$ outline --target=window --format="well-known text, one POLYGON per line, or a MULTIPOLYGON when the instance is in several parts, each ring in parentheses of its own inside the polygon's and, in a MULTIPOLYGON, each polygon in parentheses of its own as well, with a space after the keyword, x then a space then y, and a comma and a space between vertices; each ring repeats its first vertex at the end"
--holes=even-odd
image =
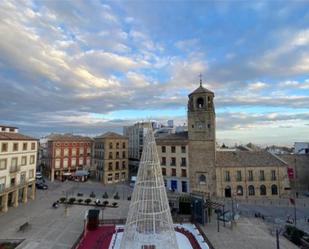
POLYGON ((109 159, 112 159, 113 157, 112 152, 109 152, 109 159))
POLYGON ((229 171, 225 171, 224 174, 224 178, 226 182, 229 182, 230 180, 230 172, 229 171))
POLYGON ((186 158, 181 158, 181 166, 186 166, 186 158))
POLYGON ((119 157, 119 152, 117 150, 116 155, 117 160, 119 157))
POLYGON ((76 148, 73 148, 72 151, 72 156, 76 156, 76 148))
POLYGON ((173 157, 171 159, 171 164, 169 165, 173 166, 176 166, 176 159, 177 158, 173 157))
POLYGON ((126 169, 126 161, 122 161, 122 168, 123 170, 126 169))
POLYGON ((176 169, 174 167, 172 170, 172 176, 176 176, 176 169))
POLYGON ((206 184, 206 176, 202 174, 202 175, 199 176, 199 183, 202 184, 206 184))
POLYGON ((182 187, 182 192, 188 192, 187 183, 186 181, 182 181, 181 183, 182 187))
POLYGON ((278 190, 277 185, 272 185, 271 188, 272 195, 278 195, 278 190))
POLYGON ((126 147, 126 143, 124 141, 122 144, 122 148, 125 149, 126 147))
POLYGON ((273 170, 271 172, 271 180, 274 181, 276 180, 276 172, 277 171, 273 170))
POLYGON ((119 161, 116 161, 116 168, 115 166, 116 170, 119 170, 119 161))
POLYGON ((265 179, 264 170, 260 170, 260 181, 264 181, 265 179))
POLYGON ((198 97, 196 104, 197 102, 197 108, 203 108, 204 106, 204 99, 200 97, 199 99, 198 97))
POLYGON ((181 153, 186 153, 186 147, 185 146, 181 146, 181 153))
POLYGON ((0 192, 1 192, 5 189, 6 177, 1 177, 0 180, 0 192))
POLYGON ((26 172, 22 172, 20 176, 20 183, 23 184, 26 182, 26 172))
POLYGON ((64 158, 66 159, 63 159, 63 168, 67 168, 68 166, 68 158, 64 158))
POLYGON ((61 150, 60 149, 56 149, 55 153, 56 157, 59 157, 61 154, 61 150))
POLYGON ((34 164, 35 160, 35 156, 33 155, 31 155, 30 158, 30 164, 34 164))
POLYGON ((237 171, 236 178, 237 181, 242 181, 241 171, 237 171))
POLYGON ((32 169, 33 170, 29 170, 29 179, 34 178, 34 170, 32 169))
POLYGON ((55 168, 60 168, 60 159, 56 159, 55 164, 55 168))
POLYGON ((266 189, 265 185, 261 185, 260 188, 260 195, 266 195, 266 189))
POLYGON ((113 149, 113 145, 111 141, 109 144, 109 148, 112 149, 113 149))
POLYGON ((113 169, 113 165, 112 162, 109 162, 108 169, 110 171, 114 170, 113 169))
POLYGON ((119 173, 116 173, 115 176, 115 180, 118 181, 119 179, 119 173))
POLYGON ((255 191, 254 186, 250 185, 249 187, 248 185, 248 190, 249 196, 254 196, 255 195, 255 191))
POLYGON ((27 164, 27 156, 22 156, 21 161, 21 165, 24 166, 27 164))
POLYGON ((71 161, 71 167, 75 167, 76 165, 76 158, 72 158, 71 161))
POLYGON ((162 165, 166 165, 166 157, 162 157, 161 164, 162 165))
POLYGON ((64 151, 64 156, 68 156, 68 152, 69 152, 68 148, 65 148, 64 151))
POLYGON ((7 167, 7 159, 0 159, 0 170, 5 170, 7 167))
POLYGON ((15 157, 11 159, 11 167, 16 168, 18 163, 18 159, 19 158, 15 157))
POLYGON ((8 143, 2 143, 1 150, 1 152, 7 152, 8 150, 8 143))
POLYGON ((18 151, 18 143, 13 143, 13 151, 18 151))
POLYGON ((187 174, 186 169, 182 169, 181 172, 181 176, 183 177, 187 177, 187 174))
POLYGON ((82 147, 80 148, 79 149, 79 155, 82 156, 83 156, 84 152, 84 148, 82 147))
POLYGON ((176 147, 175 146, 171 146, 171 153, 175 153, 176 151, 176 147))
POLYGON ((248 172, 248 181, 253 181, 253 172, 254 171, 250 170, 248 172))
POLYGON ((119 143, 117 141, 116 145, 116 149, 119 149, 119 143))
POLYGON ((27 145, 29 145, 25 142, 24 144, 23 142, 23 149, 24 151, 27 150, 27 145))
POLYGON ((166 146, 162 146, 161 149, 162 153, 165 153, 166 151, 166 146))
POLYGON ((126 176, 126 174, 127 173, 123 172, 121 174, 121 179, 124 180, 125 180, 126 176))
POLYGON ((166 176, 166 168, 162 168, 162 175, 165 176, 166 176))
POLYGON ((35 143, 36 142, 32 142, 31 145, 31 150, 35 150, 35 146, 36 148, 35 143))
POLYGON ((126 152, 124 150, 122 153, 122 158, 126 158, 126 152))
POLYGON ((243 187, 239 185, 238 187, 237 185, 237 193, 236 191, 237 195, 242 196, 243 194, 243 187))

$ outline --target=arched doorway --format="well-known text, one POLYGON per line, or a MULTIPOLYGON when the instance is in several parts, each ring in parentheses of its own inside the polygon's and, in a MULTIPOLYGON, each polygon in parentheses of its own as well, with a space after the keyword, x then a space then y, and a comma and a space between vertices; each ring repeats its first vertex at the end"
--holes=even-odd
POLYGON ((230 198, 231 196, 231 187, 229 186, 228 185, 225 189, 225 196, 226 198, 230 198))
POLYGON ((272 185, 271 188, 272 195, 278 195, 278 190, 277 185, 272 185))
POLYGON ((249 185, 251 186, 248 186, 248 190, 249 196, 254 196, 255 194, 255 190, 253 185, 249 185))
POLYGON ((238 196, 242 196, 243 194, 243 187, 239 185, 237 187, 237 194, 238 196))
POLYGON ((262 196, 266 195, 266 189, 265 185, 261 185, 260 188, 260 195, 262 196))

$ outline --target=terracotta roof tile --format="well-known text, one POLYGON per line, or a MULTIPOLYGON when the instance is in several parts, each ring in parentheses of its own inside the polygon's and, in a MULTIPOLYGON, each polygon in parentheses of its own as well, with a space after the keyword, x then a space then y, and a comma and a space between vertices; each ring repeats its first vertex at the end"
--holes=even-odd
POLYGON ((24 135, 20 133, 8 132, 0 132, 0 140, 38 140, 38 139, 28 136, 24 135))

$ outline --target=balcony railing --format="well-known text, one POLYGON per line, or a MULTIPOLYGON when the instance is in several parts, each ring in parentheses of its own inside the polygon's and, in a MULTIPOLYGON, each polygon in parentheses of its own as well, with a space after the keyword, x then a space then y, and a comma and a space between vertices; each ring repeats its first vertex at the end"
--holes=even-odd
POLYGON ((20 171, 20 166, 19 165, 17 166, 12 167, 14 166, 11 166, 9 170, 10 173, 14 173, 20 171))

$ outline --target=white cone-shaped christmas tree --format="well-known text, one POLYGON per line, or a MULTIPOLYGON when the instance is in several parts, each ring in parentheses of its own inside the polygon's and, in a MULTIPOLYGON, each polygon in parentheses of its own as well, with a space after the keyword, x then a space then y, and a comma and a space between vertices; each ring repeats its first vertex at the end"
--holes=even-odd
POLYGON ((152 129, 148 129, 144 142, 143 150, 138 172, 137 178, 133 192, 128 215, 121 243, 120 249, 178 249, 177 242, 172 219, 163 179, 155 141, 152 129))

